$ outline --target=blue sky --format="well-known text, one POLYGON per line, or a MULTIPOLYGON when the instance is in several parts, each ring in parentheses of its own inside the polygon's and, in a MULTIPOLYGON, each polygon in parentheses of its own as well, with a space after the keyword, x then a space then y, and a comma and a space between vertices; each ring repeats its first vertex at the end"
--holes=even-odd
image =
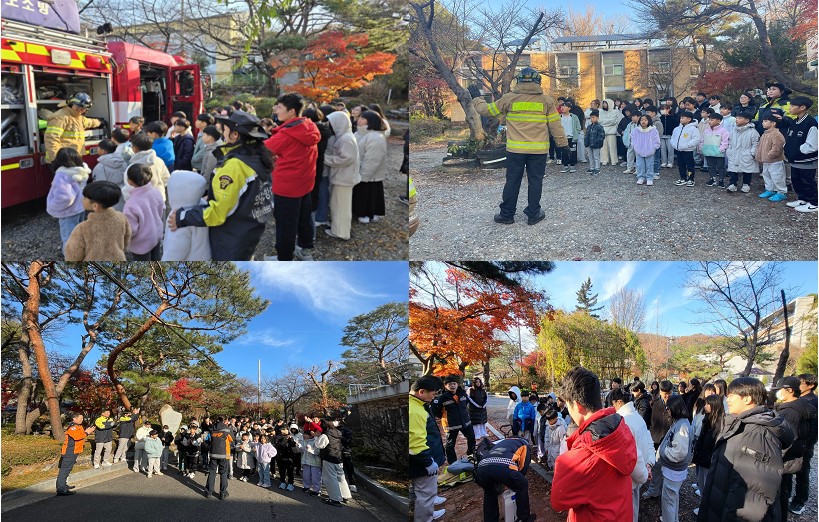
MULTIPOLYGON (((406 302, 408 298, 408 264, 404 262, 360 262, 260 263, 238 263, 251 274, 251 281, 258 294, 270 300, 269 308, 250 322, 245 336, 224 347, 214 358, 225 370, 256 381, 258 361, 261 357, 262 375, 274 376, 287 366, 307 366, 337 359, 346 348, 339 345, 346 323, 353 317, 370 311, 383 304, 396 301, 406 302)), ((82 329, 72 325, 67 327, 60 335, 67 353, 75 353, 82 329)), ((91 367, 99 360, 100 352, 94 349, 86 358, 84 366, 91 367)))
MULTIPOLYGON (((687 295, 684 284, 686 278, 685 263, 679 262, 558 262, 553 272, 538 278, 537 285, 548 292, 553 307, 573 310, 576 304, 576 292, 587 277, 592 278, 592 291, 599 294, 598 305, 607 306, 612 295, 624 286, 644 292, 647 305, 646 332, 678 337, 702 332, 703 326, 697 323, 696 309, 702 306, 687 295), (659 332, 657 327, 659 315, 659 332)), ((783 264, 783 284, 785 288, 793 288, 795 292, 788 295, 788 301, 801 295, 817 292, 817 262, 788 262, 783 264)))

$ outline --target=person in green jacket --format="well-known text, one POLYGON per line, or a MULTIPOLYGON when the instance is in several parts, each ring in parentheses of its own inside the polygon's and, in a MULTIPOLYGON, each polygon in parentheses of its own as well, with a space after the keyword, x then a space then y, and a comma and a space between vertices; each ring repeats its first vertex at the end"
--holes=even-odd
POLYGON ((441 435, 436 422, 429 409, 429 404, 443 385, 440 378, 432 376, 424 376, 412 383, 409 399, 409 469, 411 482, 410 496, 414 501, 414 522, 428 522, 442 517, 446 510, 435 510, 435 505, 443 503, 446 499, 437 495, 439 466, 445 462, 445 455, 441 435))

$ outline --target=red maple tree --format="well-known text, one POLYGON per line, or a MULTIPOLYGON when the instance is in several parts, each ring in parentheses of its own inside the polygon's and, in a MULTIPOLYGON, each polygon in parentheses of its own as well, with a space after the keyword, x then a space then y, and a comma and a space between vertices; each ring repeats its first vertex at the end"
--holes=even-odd
MULTIPOLYGON (((327 31, 313 38, 301 53, 302 59, 297 62, 300 78, 297 83, 286 87, 310 99, 322 102, 332 101, 341 91, 361 88, 369 83, 377 76, 391 73, 397 55, 383 52, 366 53, 369 37, 365 34, 354 34, 346 35, 340 31, 327 31)), ((280 79, 297 65, 288 67, 277 59, 271 64, 277 71, 274 76, 280 79)))
POLYGON ((537 333, 539 328, 537 307, 543 300, 542 294, 528 290, 521 286, 510 287, 497 281, 482 281, 462 269, 450 268, 446 270, 446 281, 455 292, 456 297, 450 301, 454 306, 419 301, 415 292, 411 292, 410 309, 410 335, 411 349, 423 364, 425 372, 437 375, 461 375, 468 365, 487 361, 497 353, 502 341, 496 338, 496 332, 509 330, 520 325, 530 328, 537 333))

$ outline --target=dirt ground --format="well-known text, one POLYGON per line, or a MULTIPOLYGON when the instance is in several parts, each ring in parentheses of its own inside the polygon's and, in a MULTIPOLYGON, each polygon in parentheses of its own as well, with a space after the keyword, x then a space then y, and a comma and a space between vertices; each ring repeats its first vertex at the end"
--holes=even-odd
MULTIPOLYGON (((349 241, 337 240, 326 235, 322 226, 318 228, 313 256, 317 260, 406 260, 408 256, 408 207, 398 200, 398 196, 407 194, 407 175, 397 172, 403 159, 403 140, 399 137, 392 137, 389 141, 388 171, 385 182, 386 218, 376 223, 362 224, 354 220, 349 241)), ((45 212, 45 198, 2 210, 2 258, 8 261, 33 259, 62 260, 58 222, 45 212)), ((275 255, 275 221, 271 218, 255 252, 255 259, 261 260, 266 256, 275 255)))
MULTIPOLYGON (((483 490, 472 481, 452 488, 439 490, 439 494, 448 500, 438 508, 446 508, 446 514, 439 521, 481 522, 483 518, 483 490)), ((532 469, 528 474, 531 512, 538 515, 538 522, 564 522, 567 517, 566 513, 558 513, 552 510, 550 498, 551 482, 551 473, 546 480, 532 469)), ((700 497, 696 496, 691 485, 696 481, 694 467, 689 468, 689 479, 683 484, 680 497, 680 522, 696 522, 696 517, 693 513, 693 509, 699 506, 700 497)), ((815 465, 811 475, 812 488, 809 501, 803 514, 798 516, 791 514, 787 520, 793 522, 817 521, 817 476, 815 465)), ((661 514, 661 507, 659 499, 650 499, 641 501, 639 521, 658 522, 661 514)), ((506 408, 489 408, 489 422, 497 428, 506 423, 506 408)), ((459 437, 455 452, 460 456, 466 452, 466 443, 464 437, 459 437)))
POLYGON ((679 188, 671 183, 679 177, 676 169, 661 169, 661 178, 651 187, 636 185, 634 176, 622 174, 623 167, 605 166, 599 175, 593 177, 585 173, 588 164, 580 163, 575 174, 559 174, 560 165, 548 165, 544 182, 541 203, 547 217, 535 226, 527 226, 523 210, 526 206, 526 181, 522 185, 514 225, 500 225, 493 222, 493 215, 497 213, 505 178, 505 170, 478 170, 445 171, 440 167, 446 145, 415 145, 411 150, 411 172, 418 194, 417 211, 421 220, 420 229, 410 238, 410 260, 450 259, 649 260, 760 259, 816 260, 817 215, 797 213, 782 203, 774 204, 756 197, 764 190, 761 176, 754 177, 750 194, 730 193, 715 187, 706 187, 707 176, 697 172, 697 186, 679 188))

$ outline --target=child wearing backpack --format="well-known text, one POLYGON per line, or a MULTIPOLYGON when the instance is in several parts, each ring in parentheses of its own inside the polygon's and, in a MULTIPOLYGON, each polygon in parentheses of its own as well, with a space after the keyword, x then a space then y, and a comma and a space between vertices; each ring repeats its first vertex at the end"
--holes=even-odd
POLYGON ((590 175, 599 174, 601 166, 601 150, 603 147, 606 135, 605 130, 599 122, 599 111, 596 109, 592 109, 589 114, 589 124, 586 130, 584 141, 585 146, 588 151, 589 163, 589 168, 587 171, 590 175))

